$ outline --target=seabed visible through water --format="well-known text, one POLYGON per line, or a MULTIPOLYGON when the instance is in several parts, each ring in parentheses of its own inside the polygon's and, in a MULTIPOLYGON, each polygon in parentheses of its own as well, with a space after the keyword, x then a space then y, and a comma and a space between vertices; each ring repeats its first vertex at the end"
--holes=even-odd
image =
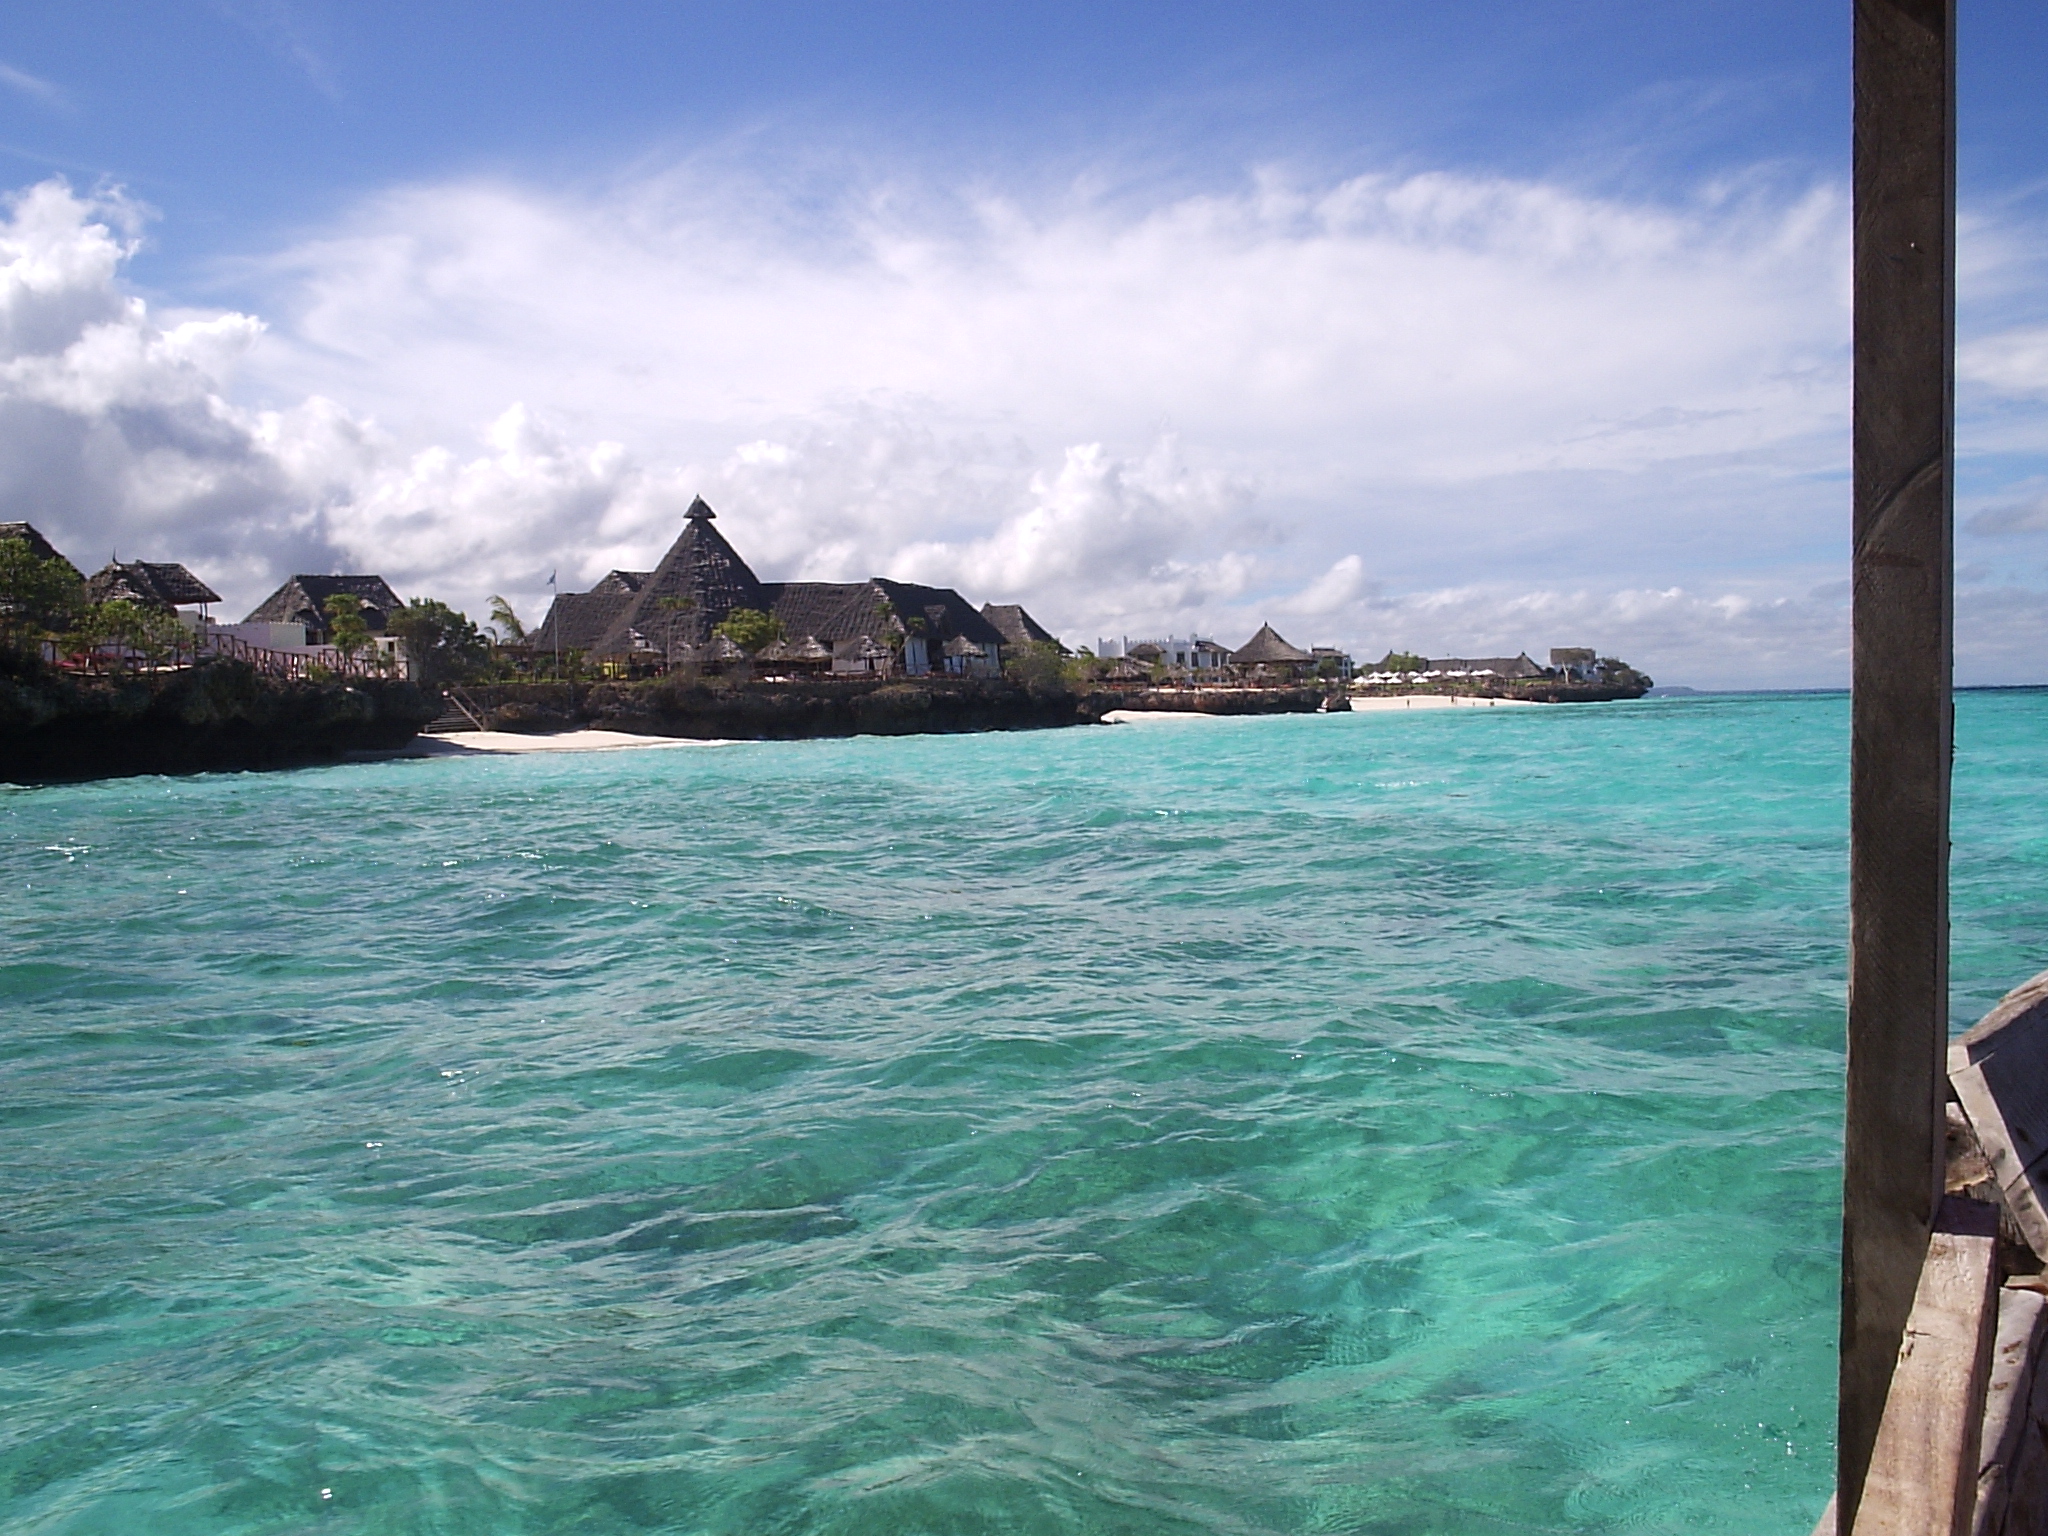
MULTIPOLYGON (((435 759, 0 792, 0 992, 7 1091, 0 1101, 1 1527, 28 1532, 1247 1532, 1806 1531, 1831 1483, 1845 866, 1846 697, 1758 695, 1576 707, 1206 720, 1187 730, 1118 729, 435 759)), ((1958 703, 1954 1003, 1959 1026, 2039 965, 2048 904, 2048 693, 1964 694, 1958 703)))

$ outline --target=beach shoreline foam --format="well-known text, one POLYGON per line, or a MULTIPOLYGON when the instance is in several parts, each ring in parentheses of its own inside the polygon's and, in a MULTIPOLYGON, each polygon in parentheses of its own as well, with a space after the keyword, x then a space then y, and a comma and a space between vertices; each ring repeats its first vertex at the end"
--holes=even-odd
MULTIPOLYGON (((1538 701, 1518 699, 1435 694, 1418 694, 1387 697, 1371 696, 1349 698, 1349 713, 1376 713, 1389 711, 1506 708, 1542 708, 1538 701)), ((1243 717, 1193 710, 1119 710, 1111 710, 1102 717, 1104 723, 1118 725, 1187 720, 1217 720, 1243 717)))
POLYGON ((431 757, 559 752, 584 752, 722 745, 726 743, 711 739, 652 736, 599 729, 581 729, 545 734, 529 734, 500 731, 471 731, 419 736, 404 747, 385 756, 422 758, 431 757))

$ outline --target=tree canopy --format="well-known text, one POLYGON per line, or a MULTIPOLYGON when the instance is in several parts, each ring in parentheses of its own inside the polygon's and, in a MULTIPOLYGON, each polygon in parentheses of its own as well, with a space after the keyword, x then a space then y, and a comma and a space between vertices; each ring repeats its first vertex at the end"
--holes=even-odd
POLYGON ((528 631, 507 599, 500 595, 493 594, 488 600, 490 622, 499 632, 507 644, 523 644, 528 639, 528 631))
POLYGON ((468 616, 439 601, 416 597, 393 613, 387 621, 387 632, 399 638, 406 648, 413 679, 426 687, 470 679, 489 669, 490 644, 468 616))
POLYGON ((89 607, 84 583, 64 560, 38 557, 25 539, 12 537, 0 539, 0 642, 11 648, 30 648, 46 638, 66 632, 77 624, 89 607))
POLYGON ((768 613, 753 609, 735 608, 715 628, 714 632, 725 637, 751 655, 784 635, 783 625, 768 613))
POLYGON ((362 612, 363 606, 361 598, 353 593, 339 592, 328 597, 321 606, 327 622, 328 641, 345 657, 352 657, 368 648, 371 642, 371 633, 362 612))

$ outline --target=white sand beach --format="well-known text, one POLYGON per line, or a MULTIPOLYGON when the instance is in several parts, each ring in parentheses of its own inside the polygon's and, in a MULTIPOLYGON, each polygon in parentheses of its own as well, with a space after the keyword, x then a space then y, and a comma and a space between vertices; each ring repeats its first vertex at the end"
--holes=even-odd
POLYGON ((1352 713, 1393 711, 1411 709, 1450 709, 1543 707, 1533 700, 1431 694, 1421 695, 1352 697, 1350 701, 1352 713))
POLYGON ((418 737, 395 755, 415 757, 622 750, 648 748, 669 748, 717 745, 721 742, 683 738, 655 737, 598 729, 582 729, 549 734, 530 734, 496 731, 470 731, 418 737))
MULTIPOLYGON (((1542 707, 1533 701, 1430 694, 1420 695, 1351 697, 1351 713, 1375 713, 1387 711, 1542 707)), ((1195 711, 1161 711, 1113 710, 1102 717, 1107 724, 1145 724, 1196 720, 1209 721, 1271 717, 1212 714, 1195 711)))

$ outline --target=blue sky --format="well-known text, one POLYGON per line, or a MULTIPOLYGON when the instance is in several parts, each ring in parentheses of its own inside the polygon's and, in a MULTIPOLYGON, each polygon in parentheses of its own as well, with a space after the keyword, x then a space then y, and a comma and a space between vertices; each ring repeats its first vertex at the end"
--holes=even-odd
MULTIPOLYGON (((364 565, 476 608, 491 589, 535 605, 549 567, 576 581, 655 557, 699 488, 765 576, 904 574, 1031 606, 1069 638, 1194 628, 1234 644, 1266 617, 1299 642, 1454 650, 1592 643, 1679 682, 1821 684, 1845 677, 1847 5, 841 6, 220 3, 43 7, 12 19, 0 45, 0 185, 11 189, 8 372, 0 386, 0 495, 93 563, 110 551, 190 561, 239 603, 286 569, 364 565)), ((1960 674, 1968 681, 2048 681, 2048 299, 2043 280, 2048 8, 1972 3, 1964 27, 1960 674)))

